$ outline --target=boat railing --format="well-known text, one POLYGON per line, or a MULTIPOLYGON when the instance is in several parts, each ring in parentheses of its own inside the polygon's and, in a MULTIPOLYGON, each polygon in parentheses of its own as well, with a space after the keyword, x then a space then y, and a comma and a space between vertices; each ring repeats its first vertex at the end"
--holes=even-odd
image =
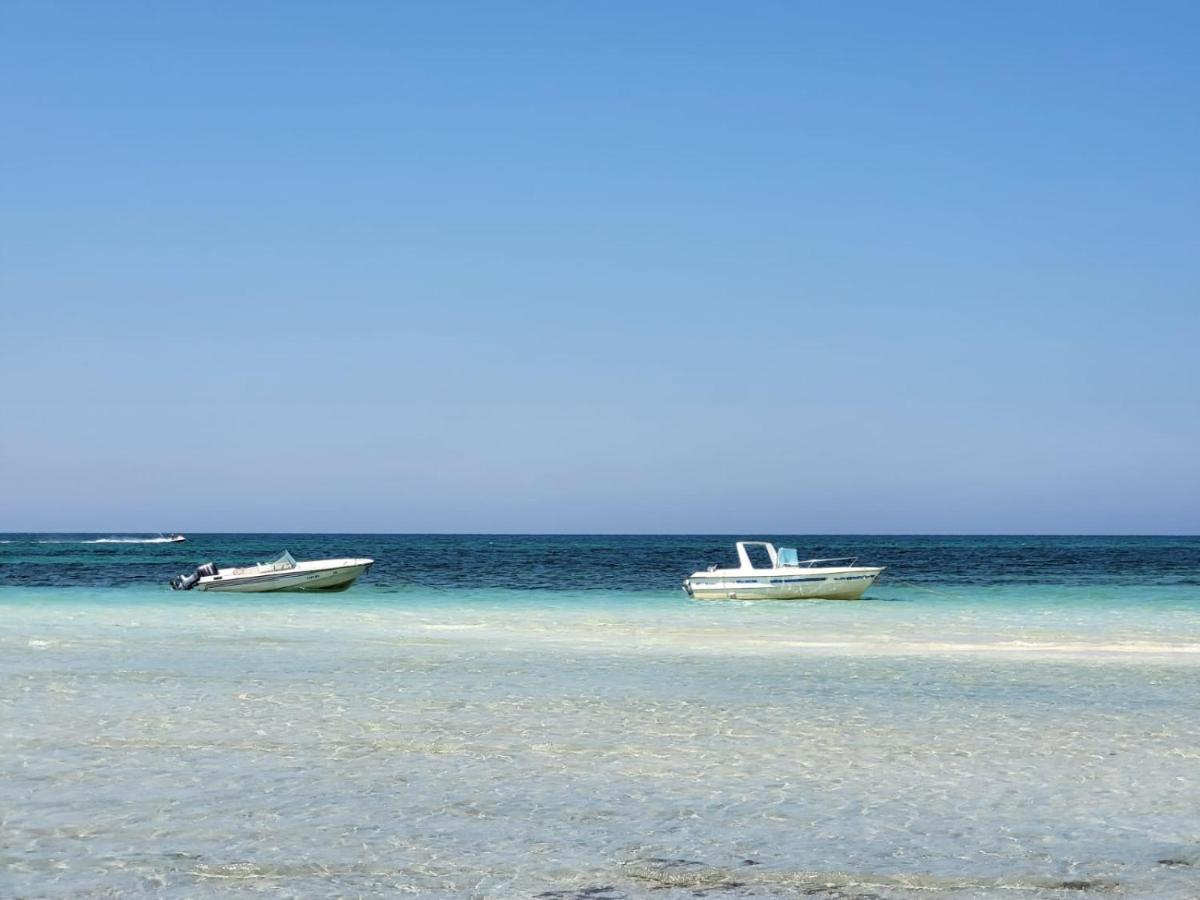
POLYGON ((841 557, 839 558, 817 558, 799 561, 795 566, 801 568, 811 568, 832 567, 831 564, 837 564, 843 567, 851 567, 857 562, 857 557, 841 557))

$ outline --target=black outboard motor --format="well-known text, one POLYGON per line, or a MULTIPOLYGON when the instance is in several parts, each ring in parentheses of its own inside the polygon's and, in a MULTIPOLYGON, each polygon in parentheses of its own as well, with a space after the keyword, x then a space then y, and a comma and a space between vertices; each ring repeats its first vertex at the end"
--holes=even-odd
POLYGON ((202 577, 210 576, 218 574, 218 569, 214 563, 209 562, 200 566, 190 575, 178 575, 171 579, 170 585, 173 590, 190 590, 197 584, 202 577))

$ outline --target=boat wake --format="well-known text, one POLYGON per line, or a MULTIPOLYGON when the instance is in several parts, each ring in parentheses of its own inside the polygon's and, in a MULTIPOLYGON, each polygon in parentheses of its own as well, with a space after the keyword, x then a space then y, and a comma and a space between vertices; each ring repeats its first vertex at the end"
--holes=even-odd
POLYGON ((110 543, 125 544, 150 544, 171 543, 176 541, 169 537, 136 538, 111 537, 107 538, 92 539, 80 541, 83 544, 106 544, 110 543))
MULTIPOLYGON (((161 536, 147 538, 129 537, 110 537, 91 539, 43 539, 28 541, 27 543, 42 545, 57 544, 78 544, 82 545, 99 544, 158 544, 179 542, 179 539, 161 536)), ((26 543, 26 541, 8 539, 0 540, 1 544, 26 543)))

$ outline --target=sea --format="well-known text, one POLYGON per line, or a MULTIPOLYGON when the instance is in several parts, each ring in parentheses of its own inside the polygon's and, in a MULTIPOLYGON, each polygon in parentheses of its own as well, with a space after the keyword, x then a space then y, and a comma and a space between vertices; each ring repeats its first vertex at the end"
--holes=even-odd
POLYGON ((0 534, 0 898, 398 897, 593 900, 712 898, 1200 898, 1200 537, 740 536, 799 548, 802 558, 851 555, 888 570, 860 601, 690 601, 679 585, 691 571, 734 563, 733 536, 620 536, 193 534, 176 545, 149 534, 0 534), (286 548, 298 559, 371 556, 376 564, 346 593, 235 595, 170 591, 169 579, 209 561, 228 566, 268 560, 286 548))

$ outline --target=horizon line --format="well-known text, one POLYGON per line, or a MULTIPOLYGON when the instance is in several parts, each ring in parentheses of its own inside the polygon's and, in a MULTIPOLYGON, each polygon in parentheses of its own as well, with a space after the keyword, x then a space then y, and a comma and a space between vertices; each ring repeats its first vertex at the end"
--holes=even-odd
MULTIPOLYGON (((766 534, 813 537, 1100 537, 1162 537, 1193 538, 1200 537, 1198 533, 1160 532, 870 532, 791 532, 766 529, 758 531, 726 532, 686 532, 666 531, 660 532, 608 531, 594 532, 558 531, 535 532, 531 531, 243 531, 194 531, 198 535, 381 536, 411 537, 430 536, 485 537, 503 536, 510 537, 710 537, 737 538, 749 534, 766 534)), ((111 536, 178 534, 188 535, 182 531, 162 532, 154 530, 109 530, 32 531, 0 531, 0 535, 106 535, 111 536)))

